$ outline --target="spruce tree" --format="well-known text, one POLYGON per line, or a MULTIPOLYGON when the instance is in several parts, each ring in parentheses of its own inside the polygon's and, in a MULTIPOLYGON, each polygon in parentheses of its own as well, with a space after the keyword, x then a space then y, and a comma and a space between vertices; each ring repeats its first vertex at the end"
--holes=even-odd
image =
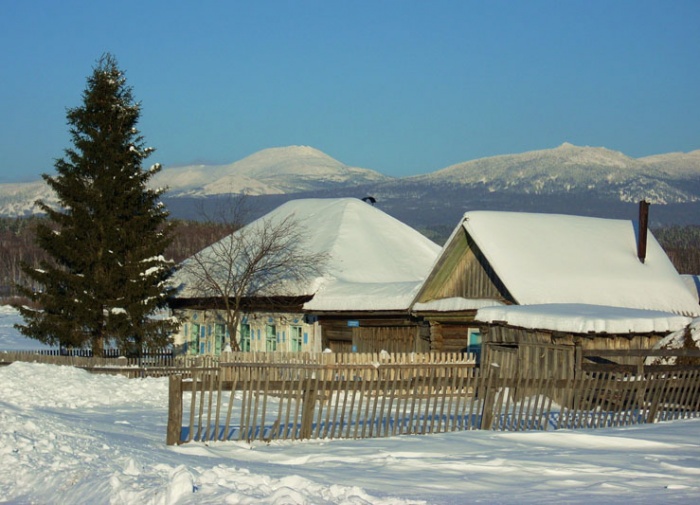
POLYGON ((19 287, 37 309, 26 307, 19 309, 26 324, 17 326, 22 333, 47 344, 75 347, 91 346, 95 355, 101 355, 105 345, 110 344, 140 352, 143 347, 167 345, 174 324, 169 319, 153 317, 158 309, 165 307, 172 290, 167 281, 173 272, 173 263, 164 259, 163 252, 173 237, 167 211, 160 201, 161 190, 148 189, 147 182, 161 168, 158 163, 144 170, 141 164, 152 152, 137 129, 141 106, 133 98, 131 89, 112 55, 106 54, 99 60, 87 82, 82 105, 66 110, 72 146, 55 163, 56 176, 44 174, 43 178, 58 196, 60 208, 52 208, 43 202, 37 202, 48 218, 37 230, 38 245, 47 252, 52 261, 44 262, 38 270, 24 266, 25 273, 44 289, 37 291, 19 287))

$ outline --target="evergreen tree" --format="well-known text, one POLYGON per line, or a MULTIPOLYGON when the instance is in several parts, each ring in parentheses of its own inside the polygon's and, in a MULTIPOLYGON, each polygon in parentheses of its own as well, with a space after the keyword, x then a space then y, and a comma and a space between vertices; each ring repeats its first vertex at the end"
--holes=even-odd
POLYGON ((106 54, 98 62, 87 82, 82 105, 66 111, 72 145, 55 164, 56 176, 42 175, 59 198, 60 208, 54 209, 42 202, 37 202, 49 218, 37 228, 37 243, 52 258, 37 269, 24 265, 25 272, 41 290, 20 287, 21 292, 35 302, 36 310, 25 307, 20 310, 26 324, 16 326, 25 335, 51 345, 72 346, 91 346, 95 355, 101 355, 105 344, 112 343, 122 349, 140 350, 145 346, 161 346, 167 344, 174 324, 170 319, 152 317, 157 309, 165 307, 172 290, 167 281, 173 272, 173 263, 164 259, 163 252, 172 239, 172 230, 167 220, 168 213, 160 201, 161 190, 148 189, 147 181, 162 168, 157 163, 147 170, 142 169, 142 163, 152 152, 136 128, 140 113, 140 103, 133 101, 132 92, 112 55, 106 54))

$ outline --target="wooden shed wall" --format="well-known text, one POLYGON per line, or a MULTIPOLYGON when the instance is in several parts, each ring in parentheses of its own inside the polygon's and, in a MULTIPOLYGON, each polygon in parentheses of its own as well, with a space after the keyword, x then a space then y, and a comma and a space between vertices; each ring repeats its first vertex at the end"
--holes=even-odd
POLYGON ((470 325, 465 323, 446 323, 431 321, 430 326, 430 351, 435 352, 466 352, 469 342, 469 329, 474 328, 474 324, 470 325))
POLYGON ((358 327, 352 329, 353 344, 357 352, 378 352, 382 351, 393 352, 414 352, 416 343, 417 327, 358 327))
POLYGON ((321 321, 323 348, 328 348, 335 352, 379 352, 383 350, 389 352, 423 352, 427 350, 422 343, 421 335, 424 331, 419 324, 389 320, 382 322, 374 320, 357 320, 359 326, 350 327, 347 320, 330 321, 321 321))
MULTIPOLYGON (((546 376, 554 376, 561 365, 547 360, 547 354, 538 353, 537 349, 552 346, 560 348, 562 353, 568 353, 567 349, 573 350, 577 347, 583 350, 645 350, 650 349, 666 335, 663 334, 583 334, 563 333, 506 326, 497 325, 482 327, 482 341, 486 344, 494 344, 516 346, 520 348, 532 347, 532 354, 527 354, 521 350, 520 359, 530 361, 529 367, 538 367, 543 369, 542 373, 546 376)), ((615 358, 619 364, 636 364, 639 359, 634 357, 626 358, 615 358)), ((568 364, 568 354, 567 357, 557 359, 565 359, 568 364)))

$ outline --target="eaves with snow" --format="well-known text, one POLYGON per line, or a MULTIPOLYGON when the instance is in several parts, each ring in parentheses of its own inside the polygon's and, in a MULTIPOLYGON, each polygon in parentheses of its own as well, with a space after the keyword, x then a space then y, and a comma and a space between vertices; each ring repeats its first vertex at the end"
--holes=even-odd
MULTIPOLYGON (((632 221, 549 214, 484 211, 467 212, 452 234, 433 269, 447 268, 456 262, 447 257, 456 250, 454 244, 468 236, 467 242, 480 251, 483 259, 505 289, 504 302, 491 303, 487 300, 448 300, 417 298, 414 310, 453 310, 478 309, 475 320, 483 322, 501 322, 521 327, 580 332, 631 331, 671 331, 689 323, 690 317, 700 315, 700 305, 651 233, 648 237, 644 263, 637 256, 637 228, 632 221)), ((425 282, 445 277, 445 271, 439 277, 434 270, 425 282)))
MULTIPOLYGON (((306 311, 321 312, 374 311, 407 311, 419 287, 438 255, 440 247, 417 231, 373 206, 356 198, 338 198, 334 199, 303 199, 289 201, 235 233, 248 233, 266 223, 279 223, 290 215, 303 230, 304 242, 301 246, 311 254, 321 253, 328 255, 322 274, 301 285, 295 285, 291 292, 286 286, 283 292, 265 294, 269 296, 313 296, 303 307, 306 311)), ((180 298, 196 296, 188 287, 188 280, 181 269, 176 282, 181 285, 180 298)), ((200 253, 206 257, 211 246, 200 253)))

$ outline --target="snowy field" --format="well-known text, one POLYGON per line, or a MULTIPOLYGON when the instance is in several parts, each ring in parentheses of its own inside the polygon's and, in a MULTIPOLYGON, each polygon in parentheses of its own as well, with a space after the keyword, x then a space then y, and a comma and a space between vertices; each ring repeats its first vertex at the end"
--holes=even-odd
MULTIPOLYGON (((126 379, 121 377, 92 375, 67 367, 18 363, 0 367, 0 503, 26 504, 188 504, 418 504, 498 504, 597 504, 620 503, 649 504, 687 504, 700 502, 700 419, 614 429, 524 433, 470 432, 351 441, 347 440, 302 442, 189 444, 171 448, 164 444, 167 413, 167 379, 126 379)), ((0 308, 0 350, 37 347, 26 341, 11 327, 19 319, 12 309, 0 308)))

